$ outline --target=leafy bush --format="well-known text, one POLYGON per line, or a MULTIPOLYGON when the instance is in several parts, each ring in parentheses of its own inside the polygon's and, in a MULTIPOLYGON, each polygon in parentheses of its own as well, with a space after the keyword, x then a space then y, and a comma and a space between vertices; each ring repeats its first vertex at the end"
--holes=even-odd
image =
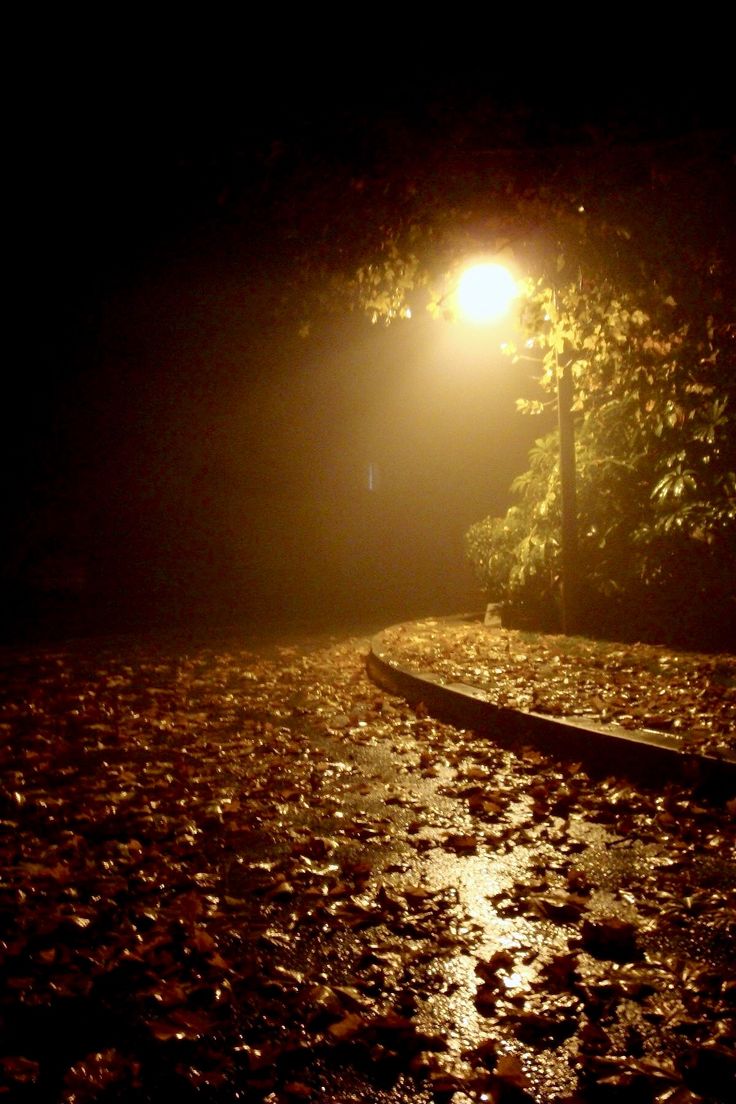
MULTIPOLYGON (((573 372, 578 512, 578 560, 585 591, 581 628, 599 630, 603 620, 613 632, 628 626, 641 635, 687 635, 702 641, 708 630, 723 637, 736 622, 736 341, 728 317, 683 319, 672 296, 652 295, 644 310, 604 281, 583 291, 573 284, 553 292, 540 284, 528 302, 527 324, 539 351, 541 387, 554 397, 560 363, 566 362, 573 372)), ((516 501, 505 516, 474 524, 466 536, 467 553, 488 596, 518 612, 553 608, 560 581, 560 532, 558 434, 537 440, 529 455, 529 469, 511 485, 516 501)))

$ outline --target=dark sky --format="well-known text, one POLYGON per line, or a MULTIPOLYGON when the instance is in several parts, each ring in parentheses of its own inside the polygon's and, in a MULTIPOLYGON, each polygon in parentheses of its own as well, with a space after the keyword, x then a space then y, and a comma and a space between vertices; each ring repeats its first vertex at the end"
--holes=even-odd
POLYGON ((421 57, 388 68, 347 53, 328 64, 255 31, 224 50, 217 36, 180 42, 140 26, 65 27, 33 41, 18 102, 18 145, 13 167, 20 188, 12 228, 19 233, 14 319, 22 352, 4 405, 5 591, 14 591, 11 614, 17 621, 26 594, 78 577, 100 611, 137 603, 168 617, 182 610, 217 611, 396 605, 413 589, 417 602, 446 607, 474 597, 462 565, 462 534, 472 520, 505 508, 509 483, 538 427, 518 424, 512 401, 525 385, 486 347, 459 345, 424 321, 385 330, 356 315, 317 320, 307 342, 297 336, 299 308, 281 298, 288 279, 282 246, 268 236, 275 152, 291 166, 353 158, 362 169, 390 133, 406 128, 433 142, 483 104, 498 133, 509 119, 515 142, 572 143, 592 124, 645 134, 701 124, 707 106, 719 120, 719 101, 677 85, 637 99, 635 88, 558 86, 553 99, 530 78, 523 89, 482 65, 430 70, 421 57))

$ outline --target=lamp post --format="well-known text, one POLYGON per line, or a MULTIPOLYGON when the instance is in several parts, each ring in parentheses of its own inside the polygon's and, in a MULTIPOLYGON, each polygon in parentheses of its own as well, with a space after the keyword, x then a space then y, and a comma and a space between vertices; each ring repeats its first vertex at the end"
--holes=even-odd
POLYGON ((574 424, 572 413, 573 389, 572 373, 568 362, 560 366, 557 353, 555 359, 557 382, 557 394, 561 512, 561 624, 563 634, 568 635, 576 632, 578 613, 577 562, 577 521, 576 474, 574 424))
MULTIPOLYGON (((555 362, 557 397, 561 518, 561 631, 567 635, 575 632, 578 620, 578 594, 576 474, 574 425, 572 412, 573 392, 572 372, 569 363, 560 364, 555 346, 555 362)), ((465 317, 475 323, 489 323, 497 320, 505 314, 519 294, 517 284, 508 269, 499 264, 483 263, 468 268, 460 278, 457 290, 458 306, 465 317)))

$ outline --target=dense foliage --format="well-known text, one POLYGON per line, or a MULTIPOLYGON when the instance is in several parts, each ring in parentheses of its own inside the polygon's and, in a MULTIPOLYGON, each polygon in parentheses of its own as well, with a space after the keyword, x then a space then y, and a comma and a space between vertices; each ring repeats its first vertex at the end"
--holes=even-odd
MULTIPOLYGON (((733 165, 728 138, 699 131, 676 139, 589 148, 498 150, 408 163, 382 183, 381 248, 372 238, 349 289, 376 322, 410 317, 426 288, 432 313, 450 318, 452 277, 469 256, 503 254, 530 276, 522 313, 527 345, 510 353, 538 360, 540 400, 518 404, 532 414, 556 403, 557 374, 568 365, 573 376, 582 622, 585 630, 669 637, 695 643, 732 636, 736 618, 736 268, 734 261, 733 165), (397 198, 392 219, 385 208, 387 194, 397 198)), ((528 620, 555 625, 558 618, 560 563, 560 514, 557 433, 538 438, 529 456, 529 467, 513 484, 514 503, 504 518, 485 518, 467 534, 468 553, 486 593, 528 620)), ((358 186, 361 199, 379 186, 368 178, 358 186)))
MULTIPOLYGON (((701 639, 736 621, 734 593, 736 533, 736 382, 734 360, 736 331, 714 267, 701 280, 711 311, 689 312, 654 283, 648 290, 626 291, 606 272, 594 279, 563 283, 554 292, 543 283, 535 290, 525 310, 530 342, 540 355, 540 386, 554 398, 558 363, 568 361, 574 378, 579 526, 579 567, 586 591, 581 628, 619 630, 626 624, 637 635, 663 632, 701 639)), ((489 518, 473 526, 467 536, 468 553, 488 594, 538 618, 543 610, 551 615, 558 587, 560 533, 557 433, 538 439, 529 456, 529 469, 514 481, 515 502, 504 518, 489 518)), ((533 413, 539 404, 519 403, 533 413)))
MULTIPOLYGON (((648 116, 638 104, 636 118, 614 113, 593 126, 581 107, 556 116, 550 104, 508 105, 444 97, 401 113, 398 108, 361 115, 348 110, 328 127, 314 124, 309 138, 287 134, 271 148, 257 201, 270 235, 269 256, 288 260, 299 294, 279 277, 283 310, 297 302, 303 335, 322 310, 360 307, 376 323, 407 319, 427 306, 437 318, 450 318, 452 281, 469 257, 503 255, 531 277, 524 321, 531 347, 519 351, 539 361, 540 400, 526 409, 554 406, 557 370, 568 363, 574 376, 581 579, 585 581, 586 628, 656 635, 675 624, 686 639, 702 639, 718 620, 736 623, 734 600, 736 517, 734 354, 736 331, 732 134, 705 117, 648 116)), ((513 489, 515 501, 505 517, 481 521, 468 533, 468 551, 487 594, 534 618, 555 624, 559 585, 559 503, 556 441, 541 435, 513 489)), ((231 212, 254 209, 253 193, 232 188, 231 212)))

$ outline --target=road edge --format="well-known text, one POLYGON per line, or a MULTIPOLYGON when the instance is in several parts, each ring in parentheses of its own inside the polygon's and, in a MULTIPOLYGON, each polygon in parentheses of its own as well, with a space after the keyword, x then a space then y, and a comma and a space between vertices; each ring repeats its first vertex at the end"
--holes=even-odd
POLYGON ((500 745, 515 750, 527 744, 567 761, 580 762, 592 773, 620 775, 653 784, 674 780, 702 787, 725 796, 736 793, 736 760, 699 754, 671 746, 665 735, 637 730, 613 731, 576 721, 502 707, 493 703, 484 691, 463 683, 446 683, 429 672, 411 670, 392 657, 385 634, 400 628, 410 631, 414 622, 405 622, 382 630, 371 638, 366 667, 369 677, 381 688, 402 697, 413 706, 422 703, 430 715, 459 727, 474 729, 500 745))

